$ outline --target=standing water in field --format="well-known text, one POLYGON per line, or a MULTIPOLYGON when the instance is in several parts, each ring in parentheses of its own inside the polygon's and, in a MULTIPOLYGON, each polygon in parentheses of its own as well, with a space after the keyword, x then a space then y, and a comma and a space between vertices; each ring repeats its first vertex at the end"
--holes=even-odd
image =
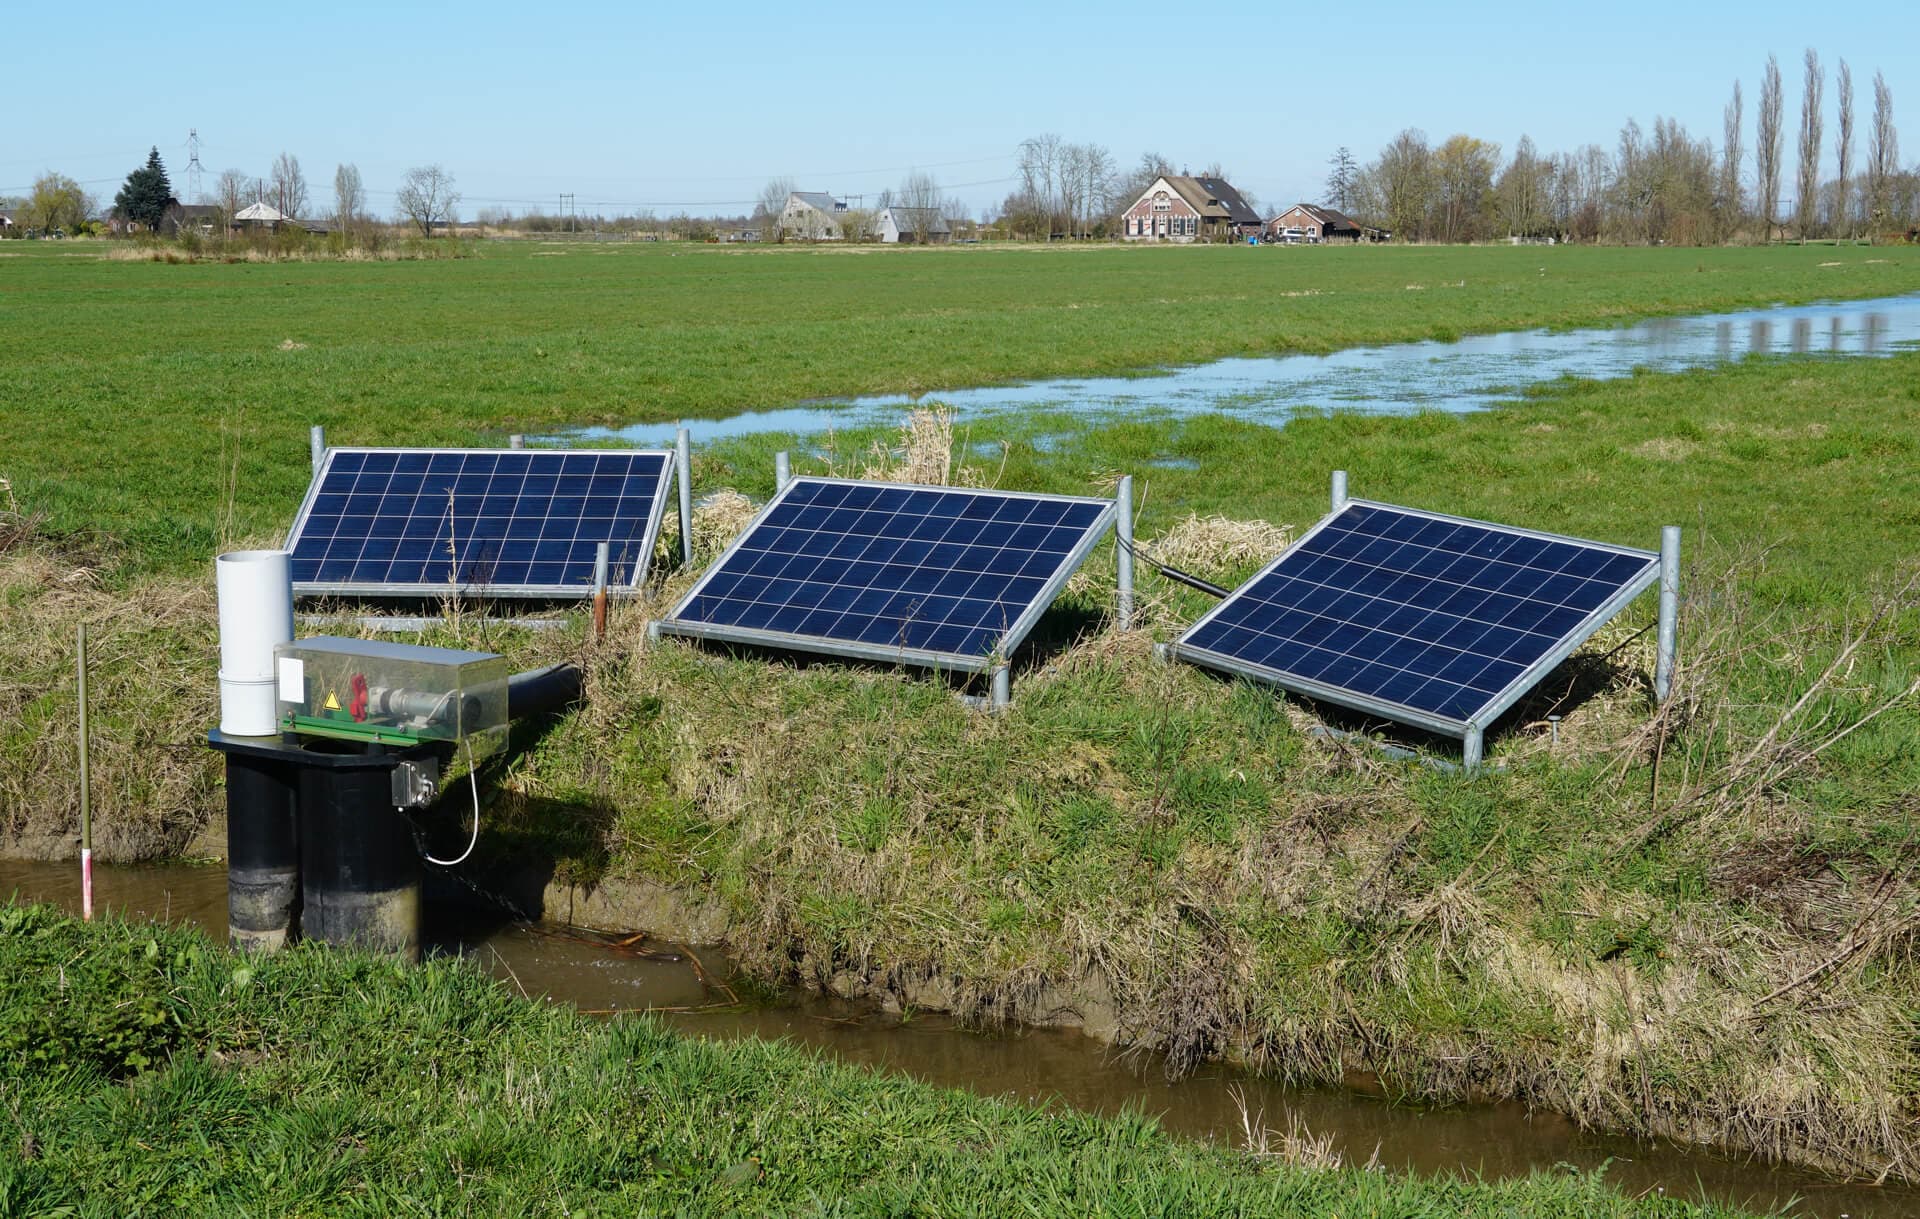
MULTIPOLYGON (((1370 414, 1481 411, 1559 378, 1606 379, 1628 376, 1635 370, 1674 371, 1720 364, 1751 355, 1882 356, 1920 343, 1920 294, 1683 317, 1657 318, 1618 329, 1533 330, 1343 350, 1328 354, 1233 358, 1128 377, 1066 378, 1008 386, 930 391, 962 420, 1013 410, 1039 409, 1104 415, 1148 412, 1181 415, 1215 412, 1277 424, 1303 412, 1342 411, 1370 414)), ((916 399, 895 394, 739 414, 724 419, 686 421, 695 443, 769 432, 802 434, 897 420, 898 411, 916 399)), ((672 425, 651 422, 618 429, 590 428, 569 435, 568 440, 671 443, 672 425)))
MULTIPOLYGON (((1110 1115, 1128 1107, 1156 1116, 1169 1131, 1237 1146, 1243 1137, 1240 1101, 1265 1127, 1285 1130, 1294 1117, 1313 1135, 1326 1137, 1344 1162, 1426 1174, 1460 1172, 1496 1179, 1564 1168, 1604 1172, 1607 1182, 1628 1194, 1661 1193, 1771 1210, 1797 1201, 1792 1214, 1827 1217, 1920 1219, 1920 1191, 1835 1183, 1814 1174, 1747 1163, 1708 1151, 1585 1133, 1561 1117, 1515 1104, 1464 1105, 1422 1111, 1352 1091, 1289 1087, 1217 1064, 1172 1082, 1152 1056, 1123 1057, 1072 1030, 1018 1029, 992 1034, 967 1031, 941 1015, 892 1016, 867 1005, 793 993, 771 1003, 741 1003, 729 986, 729 964, 717 951, 580 933, 437 900, 430 903, 426 938, 437 952, 461 955, 521 993, 602 1015, 648 1009, 684 1032, 699 1036, 789 1038, 846 1061, 1026 1103, 1053 1103, 1110 1115)), ((98 901, 114 914, 195 923, 220 940, 226 930, 227 876, 220 866, 166 866, 98 869, 98 901)), ((0 900, 50 901, 77 910, 77 865, 0 861, 0 900)))

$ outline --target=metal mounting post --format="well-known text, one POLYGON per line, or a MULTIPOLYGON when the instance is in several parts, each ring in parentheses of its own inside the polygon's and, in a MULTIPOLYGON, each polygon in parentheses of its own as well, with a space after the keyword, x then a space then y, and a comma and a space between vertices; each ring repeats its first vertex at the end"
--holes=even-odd
POLYGON ((791 478, 789 453, 783 450, 775 453, 774 464, 775 492, 783 490, 791 478))
POLYGON ((1681 531, 1678 526, 1666 526, 1661 530, 1658 639, 1654 687, 1657 700, 1664 702, 1671 690, 1677 643, 1677 624, 1681 531))
POLYGON ((1132 475, 1123 475, 1118 482, 1116 491, 1117 617, 1119 629, 1123 631, 1131 629, 1135 598, 1134 580, 1132 475))
POLYGON ((683 563, 690 565, 693 557, 691 512, 692 502, 689 430, 683 426, 677 429, 675 443, 676 480, 678 488, 679 525, 683 563))
POLYGON ((610 542, 602 541, 596 544, 594 580, 594 592, 592 604, 592 622, 596 642, 603 642, 605 638, 608 606, 608 588, 610 557, 610 542))
POLYGON ((1333 470, 1331 478, 1331 510, 1337 512, 1347 505, 1348 499, 1348 478, 1346 470, 1333 470))
POLYGON ((1002 664, 992 671, 990 707, 996 711, 1005 710, 1010 704, 1010 666, 1002 664))
POLYGON ((1478 772, 1482 761, 1484 744, 1482 727, 1476 725, 1469 725, 1463 741, 1462 760, 1462 770, 1470 775, 1478 772))
POLYGON ((310 429, 310 454, 312 473, 316 477, 320 474, 326 451, 325 428, 321 425, 313 425, 310 429))
POLYGON ((524 434, 516 434, 509 435, 509 448, 515 450, 522 450, 526 448, 526 440, 524 434))

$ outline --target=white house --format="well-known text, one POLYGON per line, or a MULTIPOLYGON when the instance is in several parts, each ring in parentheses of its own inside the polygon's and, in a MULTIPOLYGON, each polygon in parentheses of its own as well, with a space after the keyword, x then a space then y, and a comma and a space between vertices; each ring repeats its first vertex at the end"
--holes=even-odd
POLYGON ((938 244, 949 243, 952 238, 951 227, 938 208, 891 206, 881 210, 875 218, 874 229, 877 239, 883 243, 909 243, 938 244))
POLYGON ((820 192, 791 192, 778 221, 778 228, 783 238, 814 241, 839 240, 844 236, 841 222, 848 209, 846 202, 820 192))

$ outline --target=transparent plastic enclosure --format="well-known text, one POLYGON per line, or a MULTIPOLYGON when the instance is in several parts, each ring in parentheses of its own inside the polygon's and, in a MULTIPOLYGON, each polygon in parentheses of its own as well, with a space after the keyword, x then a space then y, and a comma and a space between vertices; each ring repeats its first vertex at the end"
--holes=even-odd
POLYGON ((500 655, 374 640, 316 637, 275 646, 279 725, 285 731, 402 746, 431 742, 460 743, 477 760, 503 749, 508 732, 508 662, 500 655))

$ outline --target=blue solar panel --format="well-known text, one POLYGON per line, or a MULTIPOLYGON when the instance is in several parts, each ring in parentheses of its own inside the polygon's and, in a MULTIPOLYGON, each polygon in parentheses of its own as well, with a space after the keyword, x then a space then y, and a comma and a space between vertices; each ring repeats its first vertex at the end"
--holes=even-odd
POLYGON ((1328 518, 1188 630, 1175 646, 1180 656, 1422 726, 1454 730, 1485 725, 1657 577, 1658 556, 1652 553, 1354 500, 1328 518))
POLYGON ((811 478, 793 479, 660 626, 667 632, 978 669, 1015 647, 1114 518, 1112 501, 981 490, 811 478))
POLYGON ((456 585, 463 593, 500 596, 579 596, 591 591, 598 542, 610 543, 610 587, 635 587, 644 576, 671 476, 671 454, 653 451, 585 450, 487 450, 339 448, 330 450, 289 535, 295 592, 376 595, 443 594, 456 585))

